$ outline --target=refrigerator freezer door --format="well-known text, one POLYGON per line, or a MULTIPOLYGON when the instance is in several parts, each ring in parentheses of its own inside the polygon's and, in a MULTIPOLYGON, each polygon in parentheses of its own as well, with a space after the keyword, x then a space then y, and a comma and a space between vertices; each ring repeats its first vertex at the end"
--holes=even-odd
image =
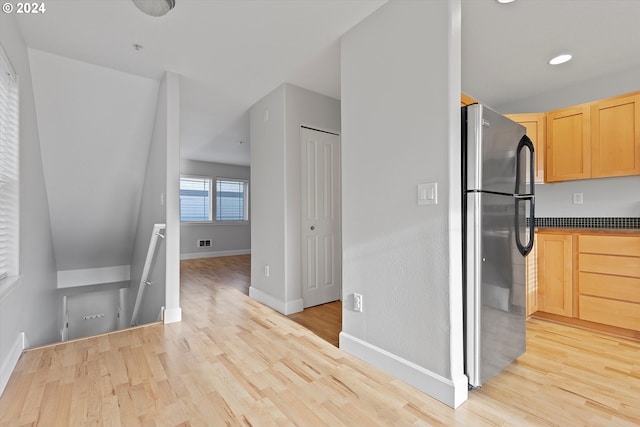
MULTIPOLYGON (((516 203, 514 197, 484 193, 468 193, 466 203, 467 208, 466 217, 466 312, 466 369, 470 385, 478 387, 485 381, 498 373, 525 352, 525 259, 520 254, 515 244, 515 217, 516 203)), ((524 225, 524 218, 520 224, 524 225)))
POLYGON ((519 182, 522 183, 519 189, 515 189, 516 177, 516 160, 518 143, 525 134, 525 127, 479 104, 467 106, 467 135, 466 160, 467 168, 465 185, 467 190, 489 191, 508 194, 521 193, 525 191, 526 175, 525 167, 520 169, 521 176, 519 182))

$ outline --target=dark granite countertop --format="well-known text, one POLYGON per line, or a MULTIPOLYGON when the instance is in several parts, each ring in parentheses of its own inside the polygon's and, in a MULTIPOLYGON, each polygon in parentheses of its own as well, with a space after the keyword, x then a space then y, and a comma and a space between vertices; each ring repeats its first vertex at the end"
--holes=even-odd
POLYGON ((537 232, 547 232, 568 233, 591 234, 610 234, 633 235, 640 235, 640 229, 634 228, 603 228, 595 227, 591 228, 577 227, 536 227, 535 230, 537 232))

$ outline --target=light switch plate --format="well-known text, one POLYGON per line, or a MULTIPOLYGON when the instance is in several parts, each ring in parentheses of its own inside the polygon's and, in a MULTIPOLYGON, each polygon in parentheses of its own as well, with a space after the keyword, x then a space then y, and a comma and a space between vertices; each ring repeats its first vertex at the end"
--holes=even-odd
POLYGON ((419 184, 417 189, 418 203, 420 205, 437 204, 437 183, 427 183, 425 184, 419 184))

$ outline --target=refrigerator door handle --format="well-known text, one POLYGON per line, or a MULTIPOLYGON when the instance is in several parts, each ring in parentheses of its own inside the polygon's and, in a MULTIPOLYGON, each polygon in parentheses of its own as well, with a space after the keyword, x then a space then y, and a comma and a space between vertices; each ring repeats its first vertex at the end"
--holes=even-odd
POLYGON ((517 146, 516 155, 515 208, 515 227, 516 245, 520 253, 524 256, 528 255, 532 249, 534 244, 535 210, 535 189, 534 185, 535 177, 535 165, 534 148, 533 143, 527 135, 523 135, 517 146), (520 201, 530 201, 529 210, 529 240, 526 245, 522 244, 519 231, 519 211, 520 201), (528 149, 530 158, 529 165, 529 193, 525 195, 519 195, 520 187, 521 153, 524 148, 528 149))
POLYGON ((529 176, 529 195, 535 195, 535 188, 534 184, 535 180, 535 161, 534 152, 535 152, 533 143, 527 135, 523 135, 518 144, 516 152, 516 171, 515 194, 520 194, 520 172, 522 167, 521 162, 521 153, 523 149, 528 148, 530 159, 528 172, 529 176))
POLYGON ((514 197, 515 201, 515 227, 516 245, 519 251, 523 256, 527 256, 532 250, 534 243, 534 229, 535 225, 534 216, 535 196, 531 195, 521 196, 517 195, 514 197), (529 237, 526 245, 522 244, 519 231, 519 215, 518 215, 520 203, 523 201, 530 201, 529 210, 529 237))

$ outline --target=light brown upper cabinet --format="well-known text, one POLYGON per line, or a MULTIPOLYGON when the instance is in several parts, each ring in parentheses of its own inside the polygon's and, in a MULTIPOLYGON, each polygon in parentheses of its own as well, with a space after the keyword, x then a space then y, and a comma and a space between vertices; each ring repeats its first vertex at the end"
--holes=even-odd
POLYGON ((626 95, 594 102, 591 107, 592 178, 634 175, 640 174, 640 92, 634 94, 626 95))
POLYGON ((526 133, 532 141, 534 145, 535 161, 535 183, 541 183, 545 182, 545 176, 544 172, 545 168, 545 147, 546 125, 546 113, 532 113, 530 114, 507 114, 506 116, 512 120, 522 125, 526 128, 526 133))
POLYGON ((463 93, 461 95, 461 106, 465 106, 473 104, 477 102, 477 101, 463 93))
POLYGON ((590 136, 591 131, 590 122, 590 104, 579 105, 549 112, 547 116, 546 172, 546 182, 554 182, 570 180, 591 178, 591 158, 592 154, 590 136))

